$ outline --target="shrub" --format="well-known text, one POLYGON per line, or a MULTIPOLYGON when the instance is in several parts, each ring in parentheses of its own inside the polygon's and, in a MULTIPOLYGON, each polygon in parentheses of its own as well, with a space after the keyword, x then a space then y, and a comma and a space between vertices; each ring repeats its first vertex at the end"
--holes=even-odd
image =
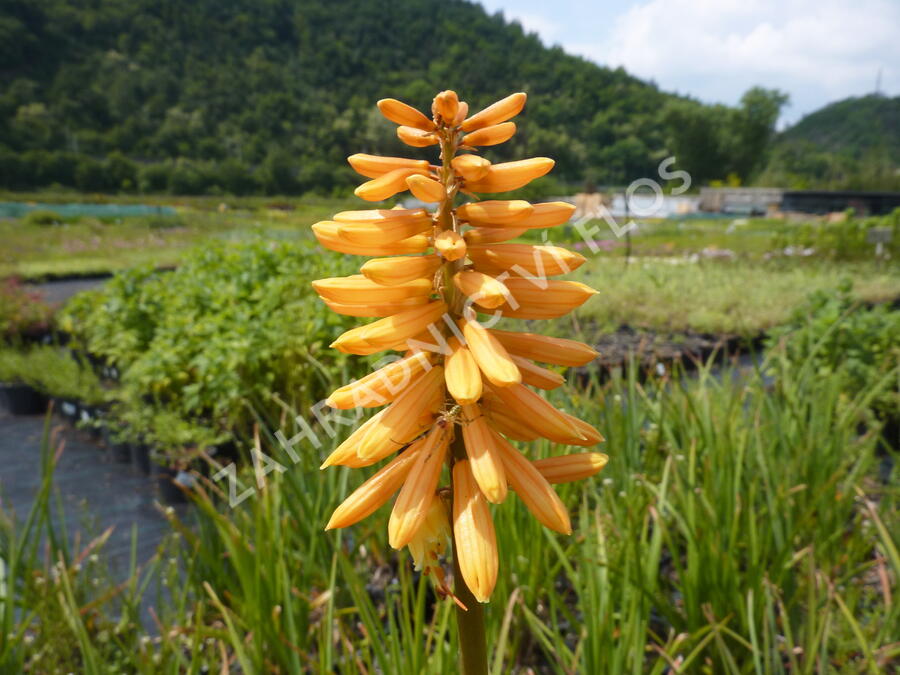
POLYGON ((43 346, 24 350, 10 348, 0 349, 0 381, 25 383, 51 396, 80 400, 90 404, 100 403, 106 399, 105 392, 92 368, 76 359, 68 352, 55 347, 43 346))
POLYGON ((207 420, 216 429, 248 429, 256 410, 278 410, 271 401, 272 393, 303 406, 310 405, 328 393, 333 370, 345 368, 345 358, 326 349, 333 335, 349 325, 347 320, 325 311, 307 282, 314 277, 346 272, 346 264, 317 256, 315 248, 306 242, 267 243, 260 241, 237 245, 217 244, 195 251, 175 272, 157 272, 147 269, 130 271, 118 275, 103 288, 77 296, 66 308, 60 325, 75 334, 77 343, 120 368, 123 407, 142 407, 148 400, 187 419, 207 420))
POLYGON ((43 301, 43 296, 39 292, 26 290, 18 279, 10 278, 0 283, 0 338, 15 339, 22 337, 39 335, 50 329, 55 309, 43 301))
POLYGON ((900 257, 900 207, 889 214, 861 219, 853 218, 851 209, 845 222, 835 223, 821 222, 801 225, 781 231, 773 239, 773 248, 782 249, 789 247, 815 249, 817 255, 836 260, 873 259, 876 246, 868 241, 868 232, 874 228, 887 228, 893 231, 892 241, 884 245, 885 252, 892 258, 900 257))
POLYGON ((23 216, 23 224, 33 226, 44 226, 61 224, 65 221, 61 215, 54 211, 45 209, 31 210, 23 216))
POLYGON ((850 282, 844 281, 837 295, 819 291, 811 295, 806 305, 795 312, 790 322, 772 331, 768 340, 768 348, 782 345, 789 359, 797 365, 808 367, 823 377, 840 370, 847 373, 847 393, 853 397, 865 393, 873 394, 872 408, 880 417, 897 416, 900 405, 900 383, 896 377, 881 390, 872 390, 873 384, 884 379, 884 375, 900 367, 900 312, 885 305, 866 307, 854 299, 850 282))

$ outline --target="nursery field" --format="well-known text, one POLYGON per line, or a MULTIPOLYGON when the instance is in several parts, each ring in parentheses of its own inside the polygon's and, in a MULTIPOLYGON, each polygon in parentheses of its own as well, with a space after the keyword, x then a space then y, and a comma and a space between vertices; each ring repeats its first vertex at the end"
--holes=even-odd
MULTIPOLYGON (((45 477, 29 513, 0 509, 0 673, 453 673, 458 667, 453 600, 436 595, 431 577, 415 571, 408 553, 387 546, 388 507, 347 529, 324 532, 331 512, 375 470, 318 467, 362 419, 323 418, 319 402, 339 386, 372 370, 379 356, 348 356, 328 347, 337 335, 365 320, 328 312, 310 286, 311 280, 355 273, 360 260, 322 251, 308 226, 345 207, 343 201, 298 202, 197 200, 179 202, 174 215, 133 217, 111 222, 85 216, 68 223, 34 215, 0 222, 4 244, 0 272, 28 278, 115 270, 115 276, 58 307, 45 307, 29 288, 7 281, 0 295, 0 381, 29 387, 57 402, 41 447, 30 448, 45 477), (157 469, 185 479, 193 506, 184 513, 160 507, 172 530, 151 559, 135 558, 126 579, 110 573, 102 533, 61 518, 53 484, 58 452, 67 452, 50 432, 66 404, 81 411, 78 434, 98 433, 106 455, 142 451, 157 469)), ((585 281, 600 292, 570 317, 541 323, 541 332, 592 343, 623 325, 675 335, 691 332, 750 338, 757 349, 751 366, 729 362, 646 371, 633 364, 566 371, 566 385, 546 393, 549 401, 602 431, 608 463, 593 479, 555 485, 575 531, 565 537, 541 526, 517 498, 492 507, 501 572, 485 617, 491 673, 883 673, 900 664, 900 481, 895 460, 900 444, 900 272, 895 257, 875 261, 864 234, 872 225, 898 227, 900 213, 877 220, 853 219, 841 224, 714 220, 648 222, 631 236, 631 250, 610 232, 595 254, 572 227, 553 234, 588 259, 570 278, 585 281)), ((544 440, 521 444, 531 459, 559 455, 563 446, 544 440)))

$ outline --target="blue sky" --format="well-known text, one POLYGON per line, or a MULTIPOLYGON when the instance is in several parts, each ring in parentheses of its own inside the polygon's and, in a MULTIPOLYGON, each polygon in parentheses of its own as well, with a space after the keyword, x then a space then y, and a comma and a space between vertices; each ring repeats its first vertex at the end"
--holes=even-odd
POLYGON ((630 73, 656 82, 662 89, 686 94, 707 102, 737 103, 742 93, 755 84, 787 91, 792 102, 782 115, 781 127, 832 101, 874 92, 879 69, 881 73, 881 93, 892 96, 900 95, 900 0, 635 0, 619 2, 601 0, 479 0, 490 13, 502 11, 507 19, 519 21, 527 31, 537 33, 547 45, 555 44, 604 65, 624 67, 630 73))

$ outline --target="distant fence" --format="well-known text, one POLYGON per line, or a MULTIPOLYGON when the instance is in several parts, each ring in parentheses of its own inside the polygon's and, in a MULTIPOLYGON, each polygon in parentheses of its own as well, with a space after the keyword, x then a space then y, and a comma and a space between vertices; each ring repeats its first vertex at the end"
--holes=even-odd
POLYGON ((0 202, 0 218, 20 218, 32 211, 43 210, 53 211, 63 217, 77 217, 82 216, 106 218, 120 218, 138 216, 163 215, 171 216, 176 214, 175 209, 169 206, 156 206, 136 204, 101 204, 79 203, 60 204, 42 203, 8 202, 0 202))

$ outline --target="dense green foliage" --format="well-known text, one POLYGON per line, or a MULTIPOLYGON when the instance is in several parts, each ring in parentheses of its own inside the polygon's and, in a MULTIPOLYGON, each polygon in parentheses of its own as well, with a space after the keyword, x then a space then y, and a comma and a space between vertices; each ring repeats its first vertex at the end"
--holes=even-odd
POLYGON ((318 257, 311 243, 269 243, 259 241, 238 245, 214 244, 195 251, 172 273, 146 268, 120 273, 102 288, 77 295, 64 310, 59 325, 73 335, 73 344, 116 367, 121 372, 115 413, 143 436, 164 440, 171 427, 163 412, 225 432, 248 432, 256 407, 273 408, 272 393, 301 407, 315 403, 327 394, 323 372, 343 368, 343 357, 327 347, 334 335, 349 325, 347 319, 322 310, 308 282, 312 277, 347 273, 347 263, 318 257))
POLYGON ((872 387, 884 373, 900 368, 900 311, 883 304, 868 308, 856 301, 851 294, 851 283, 845 282, 838 294, 819 292, 812 294, 807 305, 797 310, 788 323, 773 330, 768 339, 771 347, 783 342, 787 356, 799 366, 805 367, 823 377, 837 371, 844 371, 847 376, 846 392, 850 396, 868 395, 873 398, 872 409, 881 416, 900 421, 900 379, 881 381, 881 389, 872 387))
POLYGON ((542 45, 538 38, 464 0, 400 0, 390 3, 283 0, 192 3, 136 1, 3 0, 0 11, 0 186, 16 190, 58 184, 89 191, 169 192, 178 194, 266 192, 272 194, 345 192, 358 181, 344 161, 353 152, 409 153, 374 107, 375 100, 392 95, 427 110, 434 92, 453 87, 476 109, 515 90, 527 91, 530 99, 514 140, 486 154, 495 159, 549 154, 557 160, 557 178, 578 186, 586 180, 621 185, 641 176, 655 177, 659 161, 673 152, 693 155, 686 167, 700 178, 751 177, 771 130, 780 100, 754 88, 738 110, 710 107, 658 91, 657 86, 542 45), (692 144, 697 133, 705 137, 707 116, 715 119, 714 153, 697 156, 692 144))
POLYGON ((863 97, 846 99, 829 105, 808 115, 779 135, 769 164, 760 181, 794 188, 812 188, 888 190, 900 190, 900 96, 891 98, 879 95, 870 95, 863 97))
POLYGON ((775 249, 783 249, 787 247, 811 248, 816 255, 834 260, 871 260, 875 258, 876 245, 868 240, 869 233, 873 228, 892 231, 891 241, 882 243, 882 255, 889 259, 900 258, 900 207, 889 214, 858 219, 849 214, 847 218, 841 222, 820 221, 798 225, 780 230, 774 235, 772 244, 775 249))

